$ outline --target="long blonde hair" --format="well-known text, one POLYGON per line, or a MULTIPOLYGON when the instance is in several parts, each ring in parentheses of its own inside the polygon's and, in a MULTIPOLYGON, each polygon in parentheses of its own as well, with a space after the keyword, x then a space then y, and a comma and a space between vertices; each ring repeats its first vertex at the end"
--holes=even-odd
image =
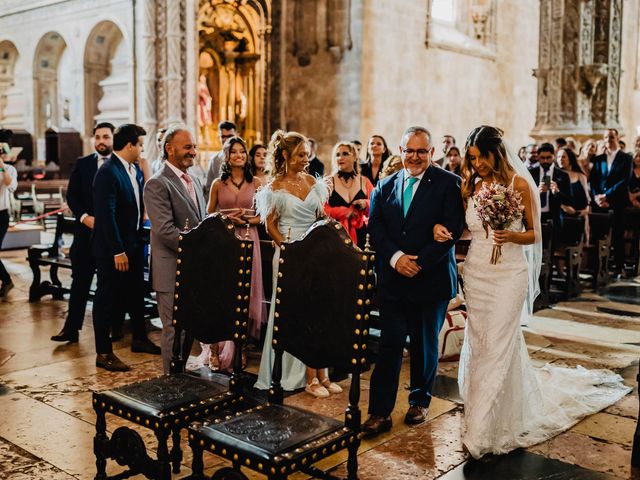
POLYGON ((308 142, 308 139, 303 135, 295 131, 287 132, 283 130, 276 130, 271 137, 267 151, 267 162, 270 166, 269 170, 273 172, 273 176, 283 176, 286 172, 286 160, 284 156, 285 151, 291 159, 300 147, 308 142))
POLYGON ((331 165, 332 163, 332 174, 337 173, 339 169, 337 162, 337 154, 341 146, 342 147, 346 147, 349 151, 353 157, 353 168, 355 173, 358 174, 360 173, 360 168, 355 145, 351 142, 345 141, 340 141, 334 145, 332 152, 331 165))

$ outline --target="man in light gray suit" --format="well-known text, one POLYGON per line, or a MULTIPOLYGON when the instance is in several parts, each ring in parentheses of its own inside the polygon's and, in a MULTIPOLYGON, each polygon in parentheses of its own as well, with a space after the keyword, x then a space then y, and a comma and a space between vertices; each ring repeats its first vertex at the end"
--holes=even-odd
POLYGON ((165 134, 162 151, 166 160, 164 167, 151 177, 144 187, 144 201, 151 223, 151 256, 152 284, 156 294, 159 314, 163 325, 161 343, 164 373, 169 373, 174 335, 172 319, 177 253, 180 233, 185 227, 192 228, 198 225, 206 215, 206 207, 201 184, 197 178, 192 178, 187 172, 188 168, 193 165, 197 148, 193 134, 184 125, 175 125, 169 127, 165 134))

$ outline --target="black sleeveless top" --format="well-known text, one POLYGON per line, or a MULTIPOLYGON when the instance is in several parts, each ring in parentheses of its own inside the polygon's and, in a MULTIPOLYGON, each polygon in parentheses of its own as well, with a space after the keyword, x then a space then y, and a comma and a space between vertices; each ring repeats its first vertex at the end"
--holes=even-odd
POLYGON ((362 184, 362 174, 360 177, 360 189, 353 198, 350 203, 345 200, 340 194, 338 194, 335 188, 335 178, 331 179, 334 181, 334 187, 328 201, 329 206, 334 207, 350 207, 353 202, 357 200, 367 200, 367 194, 363 191, 362 184))

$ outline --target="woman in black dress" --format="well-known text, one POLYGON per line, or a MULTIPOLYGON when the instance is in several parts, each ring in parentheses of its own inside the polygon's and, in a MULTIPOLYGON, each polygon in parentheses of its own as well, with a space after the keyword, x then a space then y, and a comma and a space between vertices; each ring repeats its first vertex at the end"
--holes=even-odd
POLYGON ((362 175, 368 178, 374 187, 379 179, 379 176, 383 168, 383 164, 390 154, 386 141, 381 135, 372 135, 368 141, 366 162, 361 165, 361 169, 362 175))
POLYGON ((575 153, 569 147, 561 147, 557 153, 557 165, 569 175, 571 183, 570 186, 572 199, 573 199, 572 205, 562 205, 561 207, 566 214, 573 215, 585 215, 589 213, 590 194, 586 176, 579 164, 575 153))

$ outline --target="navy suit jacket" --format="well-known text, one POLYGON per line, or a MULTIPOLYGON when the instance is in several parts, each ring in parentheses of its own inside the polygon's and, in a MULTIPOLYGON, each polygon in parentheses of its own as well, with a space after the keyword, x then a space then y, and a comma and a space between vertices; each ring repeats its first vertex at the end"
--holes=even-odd
POLYGON ((93 183, 97 170, 98 156, 97 152, 84 157, 78 158, 71 172, 68 184, 66 197, 68 205, 75 217, 76 221, 80 224, 80 218, 85 214, 92 216, 94 215, 93 204, 93 183))
POLYGON ((448 300, 457 294, 457 270, 455 258, 454 245, 461 235, 464 224, 464 211, 460 188, 461 178, 432 164, 425 172, 416 190, 406 217, 403 213, 403 190, 404 170, 379 181, 371 196, 369 226, 372 243, 377 254, 378 294, 381 301, 409 300, 415 302, 424 302, 448 300), (399 249, 406 254, 419 256, 417 262, 422 269, 415 277, 408 278, 398 273, 390 264, 390 259, 399 249), (433 226, 438 223, 446 226, 453 235, 453 240, 444 243, 436 242, 433 237, 433 226))
POLYGON ((607 155, 603 154, 599 155, 594 158, 592 169, 589 176, 589 180, 591 188, 592 198, 600 194, 605 194, 610 207, 614 209, 621 209, 629 206, 628 189, 628 184, 632 166, 632 156, 622 151, 618 151, 611 166, 611 171, 609 171, 607 163, 607 155))
POLYGON ((105 162, 96 174, 94 181, 93 203, 94 207, 95 221, 92 242, 92 253, 97 258, 106 259, 123 252, 128 253, 142 246, 142 226, 144 211, 144 205, 142 201, 143 189, 142 175, 138 172, 139 168, 135 165, 140 196, 140 201, 138 206, 128 174, 119 158, 114 154, 105 162))

